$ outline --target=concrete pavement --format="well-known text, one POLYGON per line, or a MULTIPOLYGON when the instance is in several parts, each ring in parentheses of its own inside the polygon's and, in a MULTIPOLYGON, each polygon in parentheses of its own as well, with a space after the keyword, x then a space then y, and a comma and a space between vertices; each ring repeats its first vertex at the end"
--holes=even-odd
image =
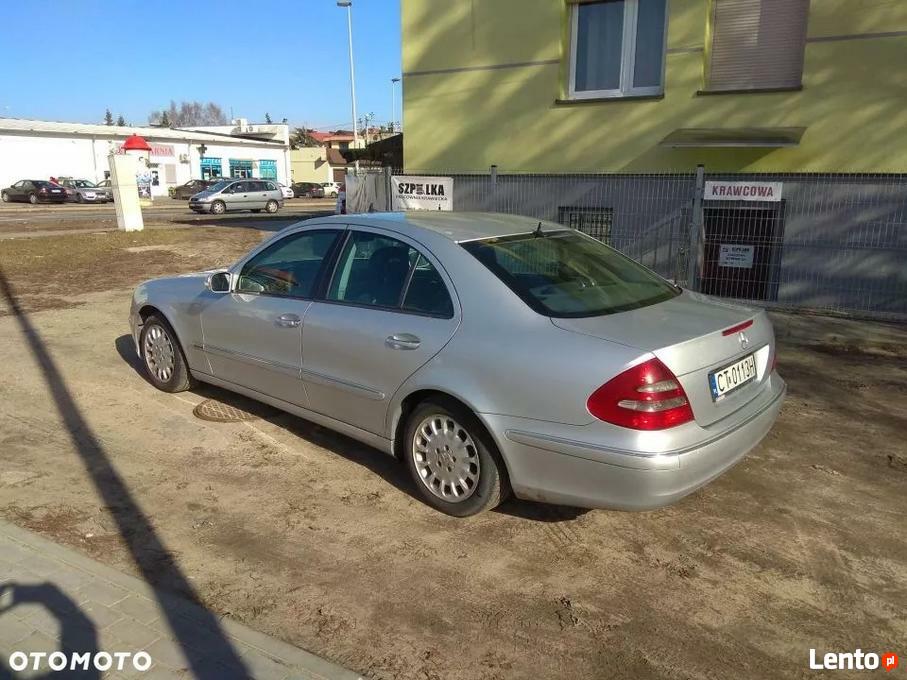
POLYGON ((160 678, 253 678, 257 680, 358 680, 359 675, 302 650, 224 618, 218 620, 220 631, 205 628, 202 608, 181 598, 155 590, 140 580, 117 571, 14 525, 0 521, 0 679, 15 678, 69 677, 156 680, 160 678), (199 624, 190 639, 176 639, 167 621, 175 615, 199 624), (214 651, 224 644, 230 645, 239 661, 231 666, 223 665, 223 657, 214 651), (191 668, 187 657, 206 659, 201 667, 191 668), (65 658, 66 670, 59 670, 65 658), (73 653, 92 656, 73 657, 73 653))

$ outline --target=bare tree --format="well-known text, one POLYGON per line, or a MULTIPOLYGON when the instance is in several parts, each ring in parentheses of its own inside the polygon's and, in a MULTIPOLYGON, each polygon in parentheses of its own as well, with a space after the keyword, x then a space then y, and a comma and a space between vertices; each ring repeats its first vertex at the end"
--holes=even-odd
POLYGON ((290 137, 290 144, 292 148, 309 147, 314 147, 320 145, 311 134, 313 130, 303 127, 296 127, 290 137))
POLYGON ((177 105, 175 101, 171 101, 168 109, 153 111, 148 118, 150 125, 162 125, 166 119, 170 127, 212 126, 228 124, 227 118, 220 106, 212 102, 203 103, 196 101, 188 102, 184 101, 177 105))

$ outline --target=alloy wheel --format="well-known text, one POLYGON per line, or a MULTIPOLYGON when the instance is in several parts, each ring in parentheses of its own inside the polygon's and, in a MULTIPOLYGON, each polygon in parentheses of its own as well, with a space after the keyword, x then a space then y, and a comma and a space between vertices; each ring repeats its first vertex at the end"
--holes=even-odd
POLYGON ((433 414, 423 419, 415 431, 412 444, 412 457, 421 482, 431 493, 445 501, 455 503, 466 501, 477 489, 480 472, 480 464, 478 450, 468 431, 447 414, 433 414))
POLYGON ((173 343, 165 329, 155 323, 147 330, 144 340, 144 356, 146 365, 149 371, 159 382, 166 383, 172 377, 175 365, 175 352, 173 343))

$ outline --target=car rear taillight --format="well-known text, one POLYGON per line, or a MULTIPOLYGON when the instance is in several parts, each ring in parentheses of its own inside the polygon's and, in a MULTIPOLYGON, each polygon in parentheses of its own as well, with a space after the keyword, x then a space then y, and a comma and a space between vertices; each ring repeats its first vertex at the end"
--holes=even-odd
POLYGON ((592 415, 603 421, 635 430, 659 430, 674 427, 693 420, 693 414, 686 395, 673 373, 658 358, 652 358, 623 372, 596 390, 587 400, 587 408, 592 415))

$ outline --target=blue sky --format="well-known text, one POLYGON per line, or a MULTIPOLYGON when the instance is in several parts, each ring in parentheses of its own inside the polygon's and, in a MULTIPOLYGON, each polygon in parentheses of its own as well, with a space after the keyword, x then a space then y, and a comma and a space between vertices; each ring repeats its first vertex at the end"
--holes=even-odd
MULTIPOLYGON (((351 125, 346 9, 337 8, 335 0, 294 0, 284 2, 247 0, 191 1, 80 0, 76 2, 30 1, 4 3, 0 28, 0 61, 4 66, 0 87, 0 116, 78 122, 101 122, 107 107, 133 124, 146 124, 149 111, 167 107, 170 99, 212 101, 221 105, 226 114, 260 122, 267 111, 276 122, 286 117, 290 123, 326 129, 351 125)), ((358 115, 374 113, 380 123, 391 119, 391 78, 401 74, 400 0, 353 0, 353 33, 358 115)), ((397 84, 397 114, 400 118, 400 88, 397 84)))

